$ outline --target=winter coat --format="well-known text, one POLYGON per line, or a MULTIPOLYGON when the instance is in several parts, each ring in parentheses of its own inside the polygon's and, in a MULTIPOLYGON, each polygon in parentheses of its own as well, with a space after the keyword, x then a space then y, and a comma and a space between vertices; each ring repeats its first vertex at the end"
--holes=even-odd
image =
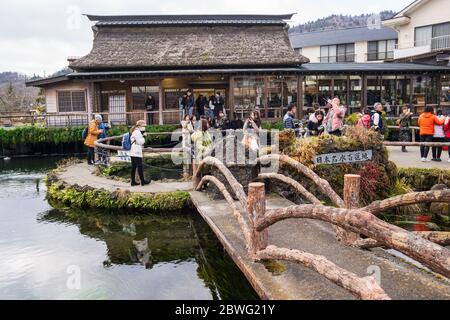
POLYGON ((86 138, 84 143, 87 147, 91 148, 95 148, 95 141, 98 140, 98 137, 101 133, 99 126, 96 121, 97 120, 92 120, 89 125, 88 132, 88 134, 86 138))
MULTIPOLYGON (((434 124, 434 133, 433 137, 436 138, 445 138, 446 136, 444 130, 443 124, 441 125, 434 124)), ((443 116, 441 116, 437 118, 441 121, 445 121, 445 117, 443 116)))
POLYGON ((360 127, 368 129, 372 128, 371 127, 371 116, 368 114, 364 114, 358 122, 357 126, 360 127))
POLYGON ((434 125, 436 124, 440 125, 444 122, 440 120, 435 115, 429 112, 427 112, 420 115, 418 122, 420 129, 420 135, 434 135, 434 125))
POLYGON ((295 128, 294 121, 294 116, 288 112, 284 117, 283 119, 283 123, 284 129, 293 129, 295 128))
POLYGON ((331 108, 324 120, 325 124, 326 124, 327 132, 334 132, 338 130, 342 129, 346 112, 346 108, 344 107, 340 107, 336 108, 331 108))
POLYGON ((449 120, 446 124, 445 122, 444 120, 444 125, 443 127, 446 138, 450 138, 450 118, 449 120))
POLYGON ((132 144, 130 152, 130 156, 133 157, 139 158, 143 158, 143 147, 145 143, 145 139, 142 133, 139 129, 135 129, 132 133, 131 138, 131 144, 132 144))

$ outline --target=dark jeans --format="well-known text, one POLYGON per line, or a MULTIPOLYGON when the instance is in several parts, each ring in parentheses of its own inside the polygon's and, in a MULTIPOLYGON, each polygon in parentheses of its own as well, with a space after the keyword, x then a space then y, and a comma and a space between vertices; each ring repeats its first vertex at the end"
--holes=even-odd
MULTIPOLYGON (((430 147, 426 146, 421 146, 420 149, 421 154, 421 158, 427 158, 430 150, 430 147)), ((420 142, 433 142, 433 135, 421 135, 420 138, 420 142)))
MULTIPOLYGON (((444 147, 432 147, 432 151, 433 159, 440 159, 442 154, 443 148, 444 147)), ((435 138, 437 137, 433 138, 433 142, 442 142, 440 143, 446 142, 446 138, 435 138)))
POLYGON ((88 147, 87 160, 89 165, 90 164, 94 164, 95 162, 95 149, 93 148, 88 147))
POLYGON ((143 158, 135 157, 131 157, 132 166, 131 171, 131 180, 133 184, 136 184, 136 171, 138 171, 138 173, 141 184, 145 182, 143 167, 143 158))
POLYGON ((152 125, 154 122, 154 114, 149 112, 152 112, 149 110, 147 110, 147 125, 152 125))
MULTIPOLYGON (((408 128, 402 128, 400 129, 399 140, 401 142, 410 142, 410 129, 408 128)), ((402 150, 406 150, 406 146, 402 146, 402 150)))

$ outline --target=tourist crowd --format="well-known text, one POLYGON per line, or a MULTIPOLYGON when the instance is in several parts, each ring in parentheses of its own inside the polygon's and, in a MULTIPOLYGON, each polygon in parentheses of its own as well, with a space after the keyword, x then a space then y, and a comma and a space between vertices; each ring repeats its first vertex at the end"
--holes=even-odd
MULTIPOLYGON (((208 99, 201 94, 195 100, 192 91, 188 90, 179 100, 182 134, 189 135, 188 144, 182 146, 191 148, 192 159, 196 160, 201 159, 212 144, 213 140, 209 132, 210 128, 220 131, 224 134, 228 130, 243 130, 244 136, 242 142, 247 148, 256 152, 259 150, 259 134, 262 125, 261 116, 258 110, 251 112, 245 121, 234 115, 234 120, 228 119, 225 107, 224 99, 219 92, 208 99)), ((290 104, 283 119, 283 129, 292 129, 300 137, 319 136, 326 134, 337 136, 345 135, 345 119, 347 110, 338 97, 327 101, 326 106, 322 107, 317 104, 311 108, 303 121, 296 120, 297 108, 295 104, 290 104)), ((439 143, 450 142, 450 115, 444 116, 440 109, 435 114, 433 107, 427 106, 418 119, 420 142, 427 143, 435 142, 439 143)), ((143 161, 143 148, 145 141, 146 121, 140 120, 124 138, 123 146, 127 144, 126 150, 130 151, 131 163, 131 186, 139 185, 136 181, 136 172, 139 176, 141 185, 146 185, 151 183, 144 178, 143 161)), ((361 113, 357 114, 357 126, 369 130, 374 130, 384 137, 387 127, 383 105, 376 102, 373 107, 364 108, 361 113)), ((95 165, 95 140, 106 138, 109 127, 104 123, 101 115, 96 115, 83 132, 83 140, 88 149, 87 161, 89 165, 95 165)), ((399 130, 399 140, 403 142, 411 142, 411 126, 413 115, 409 104, 402 107, 402 113, 397 122, 399 130)), ((440 162, 443 151, 447 147, 421 145, 420 150, 421 161, 427 162, 430 150, 432 151, 432 161, 440 162)), ((146 103, 147 111, 153 111, 156 105, 152 97, 148 96, 146 103)), ((106 161, 99 154, 99 162, 106 161)), ((403 146, 402 151, 407 153, 407 147, 403 146)))

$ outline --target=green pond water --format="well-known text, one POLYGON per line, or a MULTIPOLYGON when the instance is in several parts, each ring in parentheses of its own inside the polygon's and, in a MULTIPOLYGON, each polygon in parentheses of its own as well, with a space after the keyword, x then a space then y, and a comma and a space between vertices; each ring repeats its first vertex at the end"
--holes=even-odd
POLYGON ((14 159, 10 161, 0 161, 0 299, 195 299, 257 299, 257 296, 245 278, 232 261, 205 222, 194 212, 182 215, 133 216, 129 211, 125 214, 76 210, 60 210, 52 208, 45 199, 46 188, 42 180, 46 172, 54 167, 57 159, 14 159))

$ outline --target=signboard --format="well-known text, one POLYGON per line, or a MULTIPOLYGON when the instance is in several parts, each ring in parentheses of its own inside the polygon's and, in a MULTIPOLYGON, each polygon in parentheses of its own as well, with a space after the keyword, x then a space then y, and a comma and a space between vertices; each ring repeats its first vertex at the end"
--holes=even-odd
POLYGON ((122 162, 131 162, 131 159, 129 151, 118 151, 117 160, 117 161, 122 162))
POLYGON ((371 149, 366 151, 345 152, 339 153, 326 154, 315 156, 314 161, 315 165, 325 164, 326 165, 341 164, 356 163, 360 162, 371 161, 373 157, 373 153, 371 149))

